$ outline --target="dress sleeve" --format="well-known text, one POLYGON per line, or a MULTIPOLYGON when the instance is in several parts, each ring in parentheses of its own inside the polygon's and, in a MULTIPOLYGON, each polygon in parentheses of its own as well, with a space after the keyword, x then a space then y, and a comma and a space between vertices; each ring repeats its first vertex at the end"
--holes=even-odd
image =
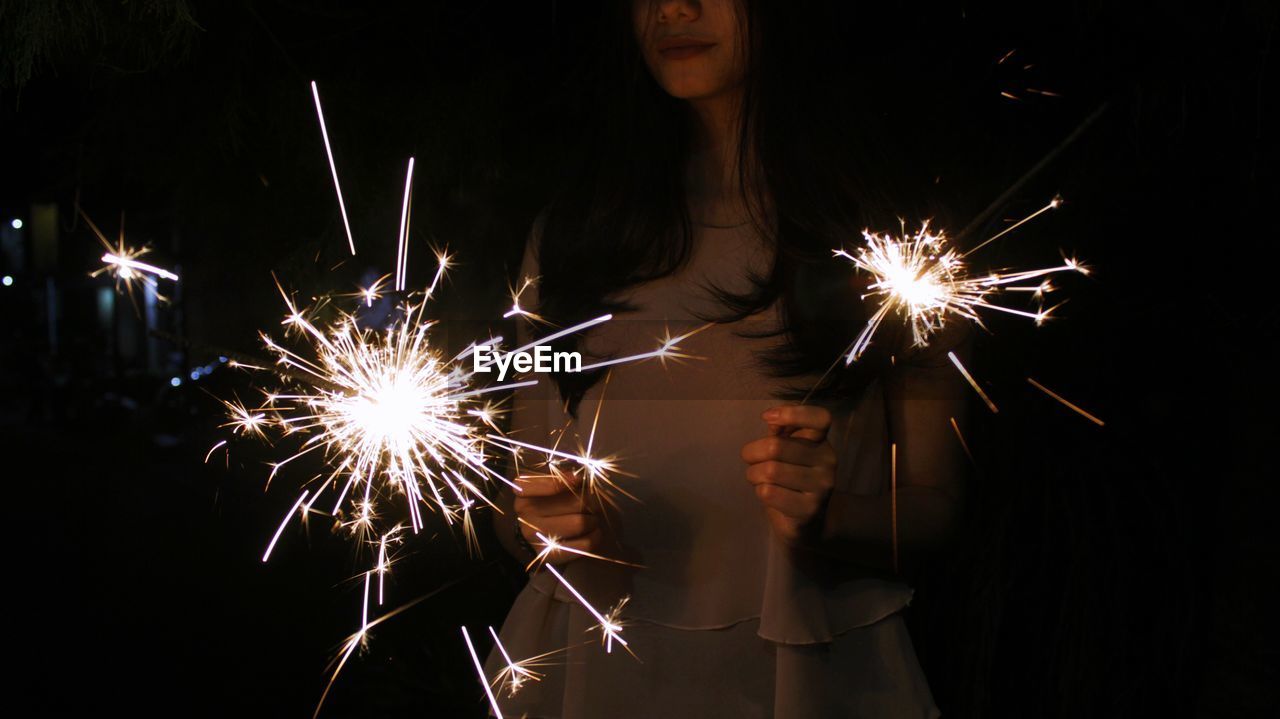
MULTIPOLYGON (((872 624, 900 610, 909 603, 913 592, 906 584, 877 572, 851 564, 838 565, 831 559, 812 552, 790 548, 774 538, 771 542, 759 633, 764 638, 783 644, 814 644, 830 642, 834 637, 851 629, 872 624)), ((861 398, 851 409, 835 413, 830 437, 838 453, 838 468, 835 491, 859 494, 877 494, 887 482, 888 446, 882 382, 876 380, 866 389, 861 398)))
MULTIPOLYGON (((971 331, 966 323, 954 323, 927 345, 902 354, 885 374, 870 384, 857 402, 843 408, 833 408, 833 424, 829 437, 839 454, 835 492, 874 497, 889 492, 892 463, 891 446, 897 445, 898 487, 908 484, 933 486, 949 493, 958 492, 957 441, 950 421, 963 422, 967 388, 948 355, 953 352, 962 362, 967 358, 971 331)), ((787 548, 775 540, 771 546, 760 630, 762 637, 784 644, 826 643, 847 630, 874 624, 907 606, 914 591, 898 578, 811 552, 787 548)))

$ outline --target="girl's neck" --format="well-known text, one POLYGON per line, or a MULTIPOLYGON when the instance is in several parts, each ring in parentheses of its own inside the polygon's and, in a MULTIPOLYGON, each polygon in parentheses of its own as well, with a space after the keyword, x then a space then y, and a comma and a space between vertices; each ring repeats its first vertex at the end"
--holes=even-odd
POLYGON ((747 213, 743 201, 743 190, 739 167, 741 120, 741 92, 735 91, 690 101, 693 141, 686 178, 686 184, 690 206, 695 222, 712 225, 735 225, 743 222, 747 213))

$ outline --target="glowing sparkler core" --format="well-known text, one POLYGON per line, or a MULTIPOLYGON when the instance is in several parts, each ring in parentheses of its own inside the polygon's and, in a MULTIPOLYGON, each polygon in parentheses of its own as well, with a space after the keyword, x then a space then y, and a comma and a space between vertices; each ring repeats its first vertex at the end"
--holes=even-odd
MULTIPOLYGON (((330 484, 337 490, 332 511, 340 525, 356 537, 377 537, 384 501, 394 499, 409 511, 405 526, 416 534, 423 526, 422 504, 439 511, 450 525, 460 517, 470 539, 470 511, 481 504, 493 506, 482 488, 494 480, 513 485, 503 474, 489 466, 493 455, 526 456, 549 472, 581 472, 591 493, 607 496, 614 487, 609 476, 618 471, 612 458, 592 456, 591 437, 576 451, 527 443, 503 435, 494 424, 499 409, 484 399, 483 394, 537 384, 527 379, 476 387, 469 357, 476 344, 448 359, 429 342, 434 323, 424 317, 427 299, 439 282, 449 255, 438 253, 441 268, 419 302, 401 308, 402 315, 385 330, 361 329, 356 316, 342 312, 330 325, 317 325, 315 309, 300 309, 283 289, 286 335, 297 339, 288 343, 263 336, 268 351, 276 358, 274 371, 286 381, 282 387, 266 391, 261 407, 248 407, 239 402, 224 402, 234 433, 262 437, 272 434, 305 436, 293 455, 273 464, 272 477, 291 462, 312 452, 321 451, 331 468, 323 483, 311 494, 306 510, 330 484)), ((685 357, 677 343, 686 336, 664 339, 658 350, 623 359, 632 361, 685 357)), ((608 315, 555 331, 550 337, 561 337, 609 320, 608 315)), ((379 600, 386 571, 385 547, 378 546, 379 600)), ((253 371, 272 372, 273 368, 238 364, 253 371)), ((282 529, 298 507, 294 506, 281 525, 282 529)), ((490 338, 486 344, 498 345, 502 338, 490 338)))
POLYGON ((155 275, 165 279, 176 281, 179 279, 177 275, 161 268, 132 259, 150 251, 146 248, 131 250, 122 246, 115 253, 109 252, 104 254, 101 259, 104 264, 114 266, 116 274, 120 279, 127 280, 133 279, 143 273, 155 275))
MULTIPOLYGON (((1026 311, 990 302, 990 295, 1008 291, 1030 292, 1037 300, 1055 289, 1047 280, 1031 286, 1014 286, 1019 283, 1060 272, 1088 273, 1087 269, 1074 259, 1066 258, 1061 265, 1040 269, 981 275, 971 275, 964 259, 967 254, 952 248, 943 232, 932 232, 927 222, 913 235, 900 237, 863 231, 863 245, 854 252, 836 248, 834 255, 848 260, 873 278, 864 297, 876 297, 880 303, 846 354, 845 364, 853 363, 866 350, 880 325, 891 313, 900 312, 911 328, 914 346, 921 347, 953 317, 963 318, 983 326, 979 310, 990 310, 1027 317, 1039 324, 1046 320, 1054 308, 1026 311)), ((1058 207, 1061 201, 1056 197, 1050 204, 1018 223, 1014 227, 1050 209, 1058 207)))
POLYGON ((491 479, 506 479, 486 465, 485 441, 490 430, 478 418, 494 413, 469 386, 467 374, 457 371, 428 340, 432 323, 422 317, 425 302, 404 309, 405 315, 384 332, 360 328, 355 317, 345 314, 327 331, 319 328, 285 296, 289 311, 284 324, 307 340, 312 353, 291 350, 265 336, 266 346, 293 378, 292 388, 268 394, 263 408, 256 412, 233 407, 232 425, 247 433, 260 429, 264 412, 274 429, 311 435, 296 454, 277 464, 275 469, 314 450, 322 449, 336 467, 328 477, 343 484, 334 511, 339 511, 350 494, 354 519, 347 524, 357 535, 371 528, 375 504, 388 494, 402 495, 409 510, 409 527, 416 533, 423 525, 419 504, 429 501, 450 520, 486 499, 478 487, 491 479))

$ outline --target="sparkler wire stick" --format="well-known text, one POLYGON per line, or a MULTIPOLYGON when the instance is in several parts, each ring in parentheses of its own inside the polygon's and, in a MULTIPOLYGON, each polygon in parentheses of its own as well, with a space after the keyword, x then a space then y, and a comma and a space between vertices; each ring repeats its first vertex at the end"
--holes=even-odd
POLYGON ((317 82, 311 81, 311 88, 324 144, 333 180, 342 219, 349 243, 350 252, 354 257, 356 253, 353 236, 349 221, 334 159, 319 96, 317 82))

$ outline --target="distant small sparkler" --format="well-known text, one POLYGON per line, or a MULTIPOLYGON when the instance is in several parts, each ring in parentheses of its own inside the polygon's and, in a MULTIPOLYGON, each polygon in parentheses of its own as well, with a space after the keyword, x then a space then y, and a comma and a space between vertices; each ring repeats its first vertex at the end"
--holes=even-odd
POLYGON ((92 278, 109 272, 115 281, 117 291, 123 288, 136 305, 134 290, 135 283, 139 283, 151 289, 158 300, 164 302, 169 300, 159 292, 157 278, 178 282, 179 277, 168 270, 143 262, 138 259, 151 252, 149 247, 130 247, 125 242, 123 218, 121 222, 120 232, 117 242, 113 245, 83 210, 78 207, 80 215, 106 250, 100 259, 105 265, 89 274, 92 278))

